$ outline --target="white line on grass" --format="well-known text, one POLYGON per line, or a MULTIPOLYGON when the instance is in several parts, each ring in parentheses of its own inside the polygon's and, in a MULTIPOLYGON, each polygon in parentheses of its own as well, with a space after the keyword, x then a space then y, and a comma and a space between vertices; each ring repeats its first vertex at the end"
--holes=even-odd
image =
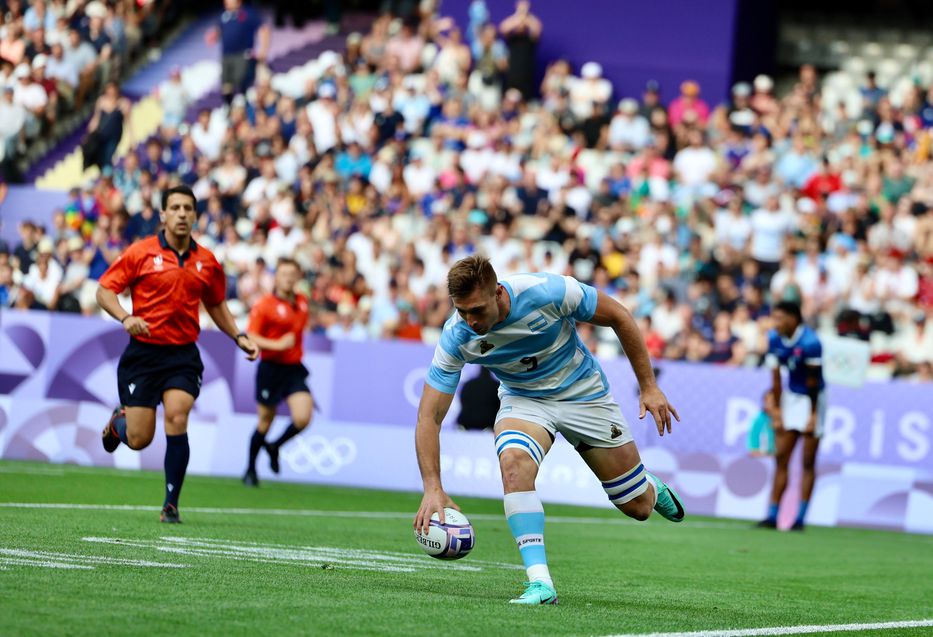
POLYGON ((155 568, 185 568, 187 565, 161 562, 155 562, 144 560, 116 558, 101 556, 18 549, 0 548, 0 562, 5 563, 24 565, 31 565, 60 568, 93 569, 93 564, 132 566, 155 568))
POLYGON ((4 466, 0 466, 0 473, 5 474, 38 475, 62 477, 65 476, 65 470, 57 468, 35 467, 21 467, 2 465, 4 466))
POLYGON ((788 635, 798 635, 837 632, 855 632, 909 628, 933 627, 933 619, 916 620, 853 624, 809 625, 727 630, 715 630, 688 632, 647 633, 611 635, 606 637, 766 637, 788 635))
MULTIPOLYGON (((211 514, 236 515, 259 515, 305 517, 355 518, 374 519, 413 519, 414 514, 410 512, 318 510, 302 509, 254 508, 183 507, 185 512, 211 514)), ((102 504, 54 503, 0 502, 0 508, 80 510, 139 511, 161 511, 161 507, 148 505, 124 505, 102 504)), ((621 516, 617 517, 548 516, 547 523, 553 523, 604 525, 621 525, 638 524, 621 516)), ((694 528, 743 529, 742 523, 723 523, 699 521, 688 523, 694 528)), ((503 514, 469 514, 470 519, 481 521, 499 521, 503 519, 503 514)))
POLYGON ((320 546, 299 546, 270 543, 261 543, 211 538, 163 537, 153 540, 138 540, 90 536, 81 538, 86 542, 123 547, 151 549, 162 552, 190 556, 252 561, 264 563, 294 564, 310 566, 331 566, 336 565, 359 570, 394 572, 415 572, 433 569, 448 569, 477 572, 489 567, 513 570, 524 570, 522 566, 506 563, 474 560, 466 564, 440 562, 422 554, 320 546))

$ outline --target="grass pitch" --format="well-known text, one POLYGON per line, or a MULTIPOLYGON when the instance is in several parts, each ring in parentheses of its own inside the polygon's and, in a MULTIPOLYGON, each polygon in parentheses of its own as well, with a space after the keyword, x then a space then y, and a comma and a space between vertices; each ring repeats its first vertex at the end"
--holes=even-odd
MULTIPOLYGON (((457 498, 477 530, 477 546, 465 560, 444 563, 422 555, 412 536, 411 519, 421 497, 417 494, 314 487, 265 481, 259 489, 247 489, 235 480, 188 476, 181 500, 182 525, 170 526, 157 522, 163 487, 162 474, 9 462, 0 463, 0 635, 440 635, 598 635, 880 622, 933 619, 933 541, 932 537, 863 530, 810 528, 803 534, 751 530, 746 522, 691 518, 677 526, 655 516, 648 523, 634 523, 611 510, 547 505, 546 541, 551 569, 560 594, 559 607, 510 607, 505 601, 521 592, 524 574, 499 501, 457 498)), ((857 633, 916 637, 933 634, 931 626, 857 633)))

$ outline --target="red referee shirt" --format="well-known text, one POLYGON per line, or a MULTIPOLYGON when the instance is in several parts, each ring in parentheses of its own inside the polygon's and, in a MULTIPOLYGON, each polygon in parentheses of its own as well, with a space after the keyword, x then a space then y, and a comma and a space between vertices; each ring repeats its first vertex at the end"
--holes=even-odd
POLYGON ((112 263, 100 280, 101 286, 118 294, 130 287, 133 304, 133 315, 142 318, 149 326, 150 336, 138 335, 133 338, 147 343, 180 345, 196 342, 200 330, 199 321, 199 307, 202 300, 208 306, 218 305, 225 299, 226 279, 222 268, 212 253, 192 240, 188 251, 183 255, 178 254, 165 240, 164 232, 134 243, 112 263))
POLYGON ((281 352, 277 351, 261 350, 261 360, 283 364, 300 364, 303 354, 303 332, 308 321, 309 313, 307 299, 301 295, 297 295, 293 304, 272 294, 267 294, 256 302, 250 313, 248 332, 270 339, 279 339, 290 332, 295 334, 295 345, 289 349, 281 352))

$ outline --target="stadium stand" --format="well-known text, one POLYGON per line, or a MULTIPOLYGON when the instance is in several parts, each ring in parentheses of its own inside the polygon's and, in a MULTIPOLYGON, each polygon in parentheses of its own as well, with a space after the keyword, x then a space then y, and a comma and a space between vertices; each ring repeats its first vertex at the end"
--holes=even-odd
MULTIPOLYGON (((597 60, 575 67, 558 60, 547 68, 537 96, 522 95, 537 70, 507 24, 475 24, 462 32, 452 19, 432 12, 402 20, 384 14, 373 21, 348 16, 353 32, 344 37, 316 35, 272 56, 252 87, 226 108, 216 88, 217 54, 188 54, 182 70, 163 64, 157 92, 135 95, 130 127, 109 165, 83 172, 78 152, 43 177, 46 183, 72 186, 67 203, 47 224, 22 223, 20 244, 0 247, 0 301, 5 305, 94 313, 93 283, 127 243, 157 230, 159 192, 176 181, 192 185, 202 206, 197 240, 213 249, 227 270, 232 307, 243 321, 252 301, 270 288, 270 272, 279 257, 294 256, 305 269, 316 331, 332 338, 411 338, 433 343, 450 311, 443 278, 452 261, 477 251, 490 255, 499 275, 523 270, 568 273, 622 300, 640 321, 655 357, 751 366, 761 364, 771 305, 781 299, 801 300, 806 320, 824 333, 852 334, 871 343, 875 376, 903 375, 931 381, 933 352, 933 57, 920 35, 876 41, 791 25, 782 32, 782 54, 800 67, 786 82, 764 75, 736 84, 724 104, 709 103, 698 82, 686 81, 678 87, 648 83, 642 96, 615 95, 597 60), (813 64, 837 69, 821 76, 813 64)), ((585 344, 603 356, 622 355, 615 336, 582 325, 585 344)), ((4 86, 44 81, 34 57, 29 80, 19 62, 4 65, 4 86)), ((22 123, 35 134, 50 125, 36 109, 22 123)), ((8 23, 0 54, 4 54, 22 34, 8 23)), ((207 18, 185 37, 199 41, 207 18)), ((9 108, 10 91, 5 89, 0 109, 9 108)))
POLYGON ((108 81, 120 81, 150 58, 159 56, 159 45, 173 38, 180 14, 179 3, 173 0, 158 3, 127 0, 64 2, 60 0, 36 0, 32 2, 2 2, 3 18, 0 28, 0 86, 4 95, 0 100, 2 118, 0 168, 4 179, 34 178, 32 170, 40 158, 47 155, 61 144, 67 145, 84 135, 96 98, 108 81))

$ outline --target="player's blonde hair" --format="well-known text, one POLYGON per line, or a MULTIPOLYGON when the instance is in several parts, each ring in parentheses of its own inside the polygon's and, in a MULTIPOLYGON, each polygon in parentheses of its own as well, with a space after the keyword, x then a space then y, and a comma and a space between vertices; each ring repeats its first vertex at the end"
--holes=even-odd
POLYGON ((477 289, 483 289, 493 294, 498 278, 488 258, 482 256, 474 255, 457 261, 448 272, 447 281, 449 295, 454 298, 461 298, 467 296, 477 289))

